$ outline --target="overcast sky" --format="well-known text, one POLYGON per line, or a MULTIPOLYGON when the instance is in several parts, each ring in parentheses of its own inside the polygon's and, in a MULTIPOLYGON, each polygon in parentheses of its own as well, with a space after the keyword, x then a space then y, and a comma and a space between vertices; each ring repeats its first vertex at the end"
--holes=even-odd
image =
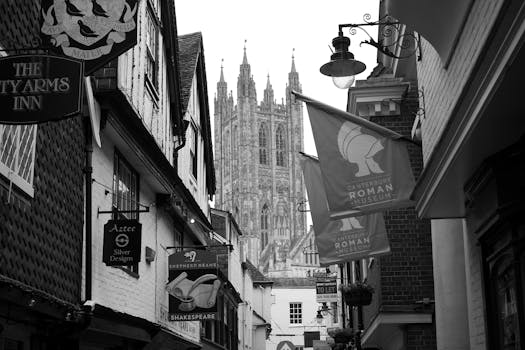
MULTIPOLYGON (((175 0, 178 31, 179 35, 201 31, 203 39, 211 119, 213 123, 213 100, 217 90, 216 85, 219 79, 222 58, 225 79, 236 101, 236 89, 239 67, 242 62, 245 40, 248 61, 255 81, 258 101, 262 100, 268 73, 274 92, 275 99, 279 102, 285 97, 285 89, 291 67, 291 58, 294 53, 296 66, 303 89, 303 94, 337 108, 344 110, 346 105, 346 91, 336 88, 329 77, 322 75, 319 71, 320 66, 329 61, 331 53, 331 40, 338 35, 338 25, 345 23, 362 23, 364 14, 368 13, 372 15, 372 19, 378 19, 378 0, 231 0, 175 0)), ((356 77, 364 80, 376 64, 376 49, 369 45, 358 45, 361 41, 369 39, 364 33, 358 30, 356 35, 350 35, 347 28, 344 33, 351 39, 350 51, 354 53, 355 58, 365 63, 367 70, 356 77)), ((305 153, 317 155, 311 132, 306 107, 304 111, 305 153)), ((366 27, 373 38, 377 40, 376 27, 366 27)))

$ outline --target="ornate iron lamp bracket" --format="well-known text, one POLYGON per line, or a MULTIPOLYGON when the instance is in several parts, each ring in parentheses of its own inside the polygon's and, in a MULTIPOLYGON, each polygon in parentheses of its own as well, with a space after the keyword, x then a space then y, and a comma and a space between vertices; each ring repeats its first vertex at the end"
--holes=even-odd
POLYGON ((406 33, 403 25, 401 22, 395 21, 388 15, 383 16, 376 21, 371 21, 371 15, 367 13, 363 17, 364 23, 352 24, 339 24, 339 33, 342 34, 343 28, 350 28, 349 33, 354 36, 359 28, 370 38, 361 42, 361 44, 367 44, 372 46, 387 56, 394 58, 401 59, 407 58, 419 52, 418 61, 421 61, 421 56, 420 37, 412 32, 406 33), (363 27, 367 27, 368 26, 379 26, 382 39, 377 42, 373 38, 363 27), (391 50, 399 47, 406 53, 400 56, 391 50), (392 42, 387 44, 385 38, 393 38, 392 42))

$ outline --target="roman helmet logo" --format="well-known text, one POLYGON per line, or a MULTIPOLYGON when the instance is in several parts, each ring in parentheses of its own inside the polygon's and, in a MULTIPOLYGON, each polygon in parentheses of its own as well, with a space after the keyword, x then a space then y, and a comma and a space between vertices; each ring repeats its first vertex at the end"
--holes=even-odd
POLYGON ((123 42, 126 38, 126 33, 135 29, 136 25, 134 18, 137 8, 137 0, 52 0, 42 4, 42 12, 43 20, 41 32, 51 37, 51 42, 55 47, 60 47, 65 55, 78 59, 87 60, 94 60, 111 52, 114 44, 123 42))
POLYGON ((357 218, 355 217, 347 217, 349 218, 344 218, 340 220, 341 225, 340 230, 341 231, 347 231, 355 229, 361 229, 363 228, 361 224, 357 218))
POLYGON ((341 127, 338 134, 338 147, 342 157, 351 163, 357 164, 358 170, 355 176, 360 177, 366 176, 372 174, 379 174, 384 172, 373 158, 375 154, 376 154, 384 148, 379 139, 371 135, 362 133, 361 127, 349 122, 345 122, 341 127))

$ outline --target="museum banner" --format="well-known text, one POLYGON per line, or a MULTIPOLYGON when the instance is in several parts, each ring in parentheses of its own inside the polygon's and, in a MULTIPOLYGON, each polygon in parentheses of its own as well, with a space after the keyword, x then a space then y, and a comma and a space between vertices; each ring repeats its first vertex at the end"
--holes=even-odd
POLYGON ((340 219, 330 219, 326 196, 322 182, 322 177, 318 159, 301 153, 301 162, 308 198, 319 257, 320 264, 324 266, 391 253, 382 213, 376 213, 355 217, 348 217, 340 219))
POLYGON ((415 184, 407 148, 407 142, 402 135, 367 120, 316 101, 298 93, 294 93, 297 98, 306 102, 313 135, 321 167, 322 177, 330 214, 332 218, 350 217, 402 207, 413 205, 410 196, 415 184))

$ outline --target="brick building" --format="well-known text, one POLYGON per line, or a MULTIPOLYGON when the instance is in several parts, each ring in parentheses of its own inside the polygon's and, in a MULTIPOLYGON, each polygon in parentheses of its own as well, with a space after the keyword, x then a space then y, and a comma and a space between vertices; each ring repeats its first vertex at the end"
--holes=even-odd
MULTIPOLYGON (((372 304, 362 308, 362 317, 357 310, 345 309, 348 320, 347 325, 356 330, 361 322, 363 330, 361 337, 363 346, 385 349, 435 349, 435 327, 433 323, 433 307, 432 302, 434 298, 432 262, 432 251, 429 221, 418 218, 414 207, 383 211, 387 234, 390 244, 390 254, 346 263, 343 269, 343 281, 365 280, 375 289, 372 304)), ((406 137, 410 137, 413 122, 419 109, 418 90, 417 81, 394 77, 391 70, 379 64, 372 72, 367 80, 357 80, 355 86, 349 89, 347 111, 388 128, 406 137)), ((422 167, 422 156, 420 147, 407 143, 413 173, 416 178, 420 175, 422 167)))
MULTIPOLYGON (((0 348, 28 348, 30 343, 36 348, 70 348, 71 344, 64 334, 75 331, 82 324, 70 320, 81 311, 81 282, 83 249, 84 147, 86 138, 81 117, 57 122, 22 126, 0 124, 0 348)), ((27 47, 39 36, 39 8, 29 1, 19 2, 1 1, 0 9, 0 56, 12 54, 16 51, 2 51, 27 47)))
MULTIPOLYGON (((168 275, 168 258, 174 247, 207 245, 211 228, 208 200, 214 195, 215 184, 202 38, 199 34, 177 38, 174 1, 140 1, 136 7, 138 39, 136 45, 85 79, 84 107, 82 114, 67 120, 30 125, 0 125, 0 260, 0 349, 132 349, 201 348, 201 325, 199 321, 173 322, 169 320, 168 294, 165 288, 168 275), (104 225, 111 219, 136 219, 143 226, 139 249, 140 262, 109 267, 103 260, 104 243, 104 225)), ((7 54, 31 46, 40 35, 40 1, 2 1, 0 5, 0 48, 7 54)), ((83 13, 75 12, 70 2, 67 15, 81 17, 83 13)), ((227 282, 219 294, 229 288, 227 282)), ((34 50, 18 52, 33 54, 34 50)))
POLYGON ((418 216, 431 219, 431 227, 434 273, 436 337, 438 349, 524 349, 524 263, 523 203, 522 168, 524 126, 521 114, 519 90, 524 73, 525 5, 522 1, 502 0, 419 2, 404 6, 402 1, 384 0, 381 9, 401 22, 400 29, 414 30, 421 36, 414 69, 384 56, 378 56, 385 66, 390 67, 396 77, 414 76, 420 89, 424 91, 423 113, 414 121, 414 135, 422 140, 424 167, 413 193, 418 216))

